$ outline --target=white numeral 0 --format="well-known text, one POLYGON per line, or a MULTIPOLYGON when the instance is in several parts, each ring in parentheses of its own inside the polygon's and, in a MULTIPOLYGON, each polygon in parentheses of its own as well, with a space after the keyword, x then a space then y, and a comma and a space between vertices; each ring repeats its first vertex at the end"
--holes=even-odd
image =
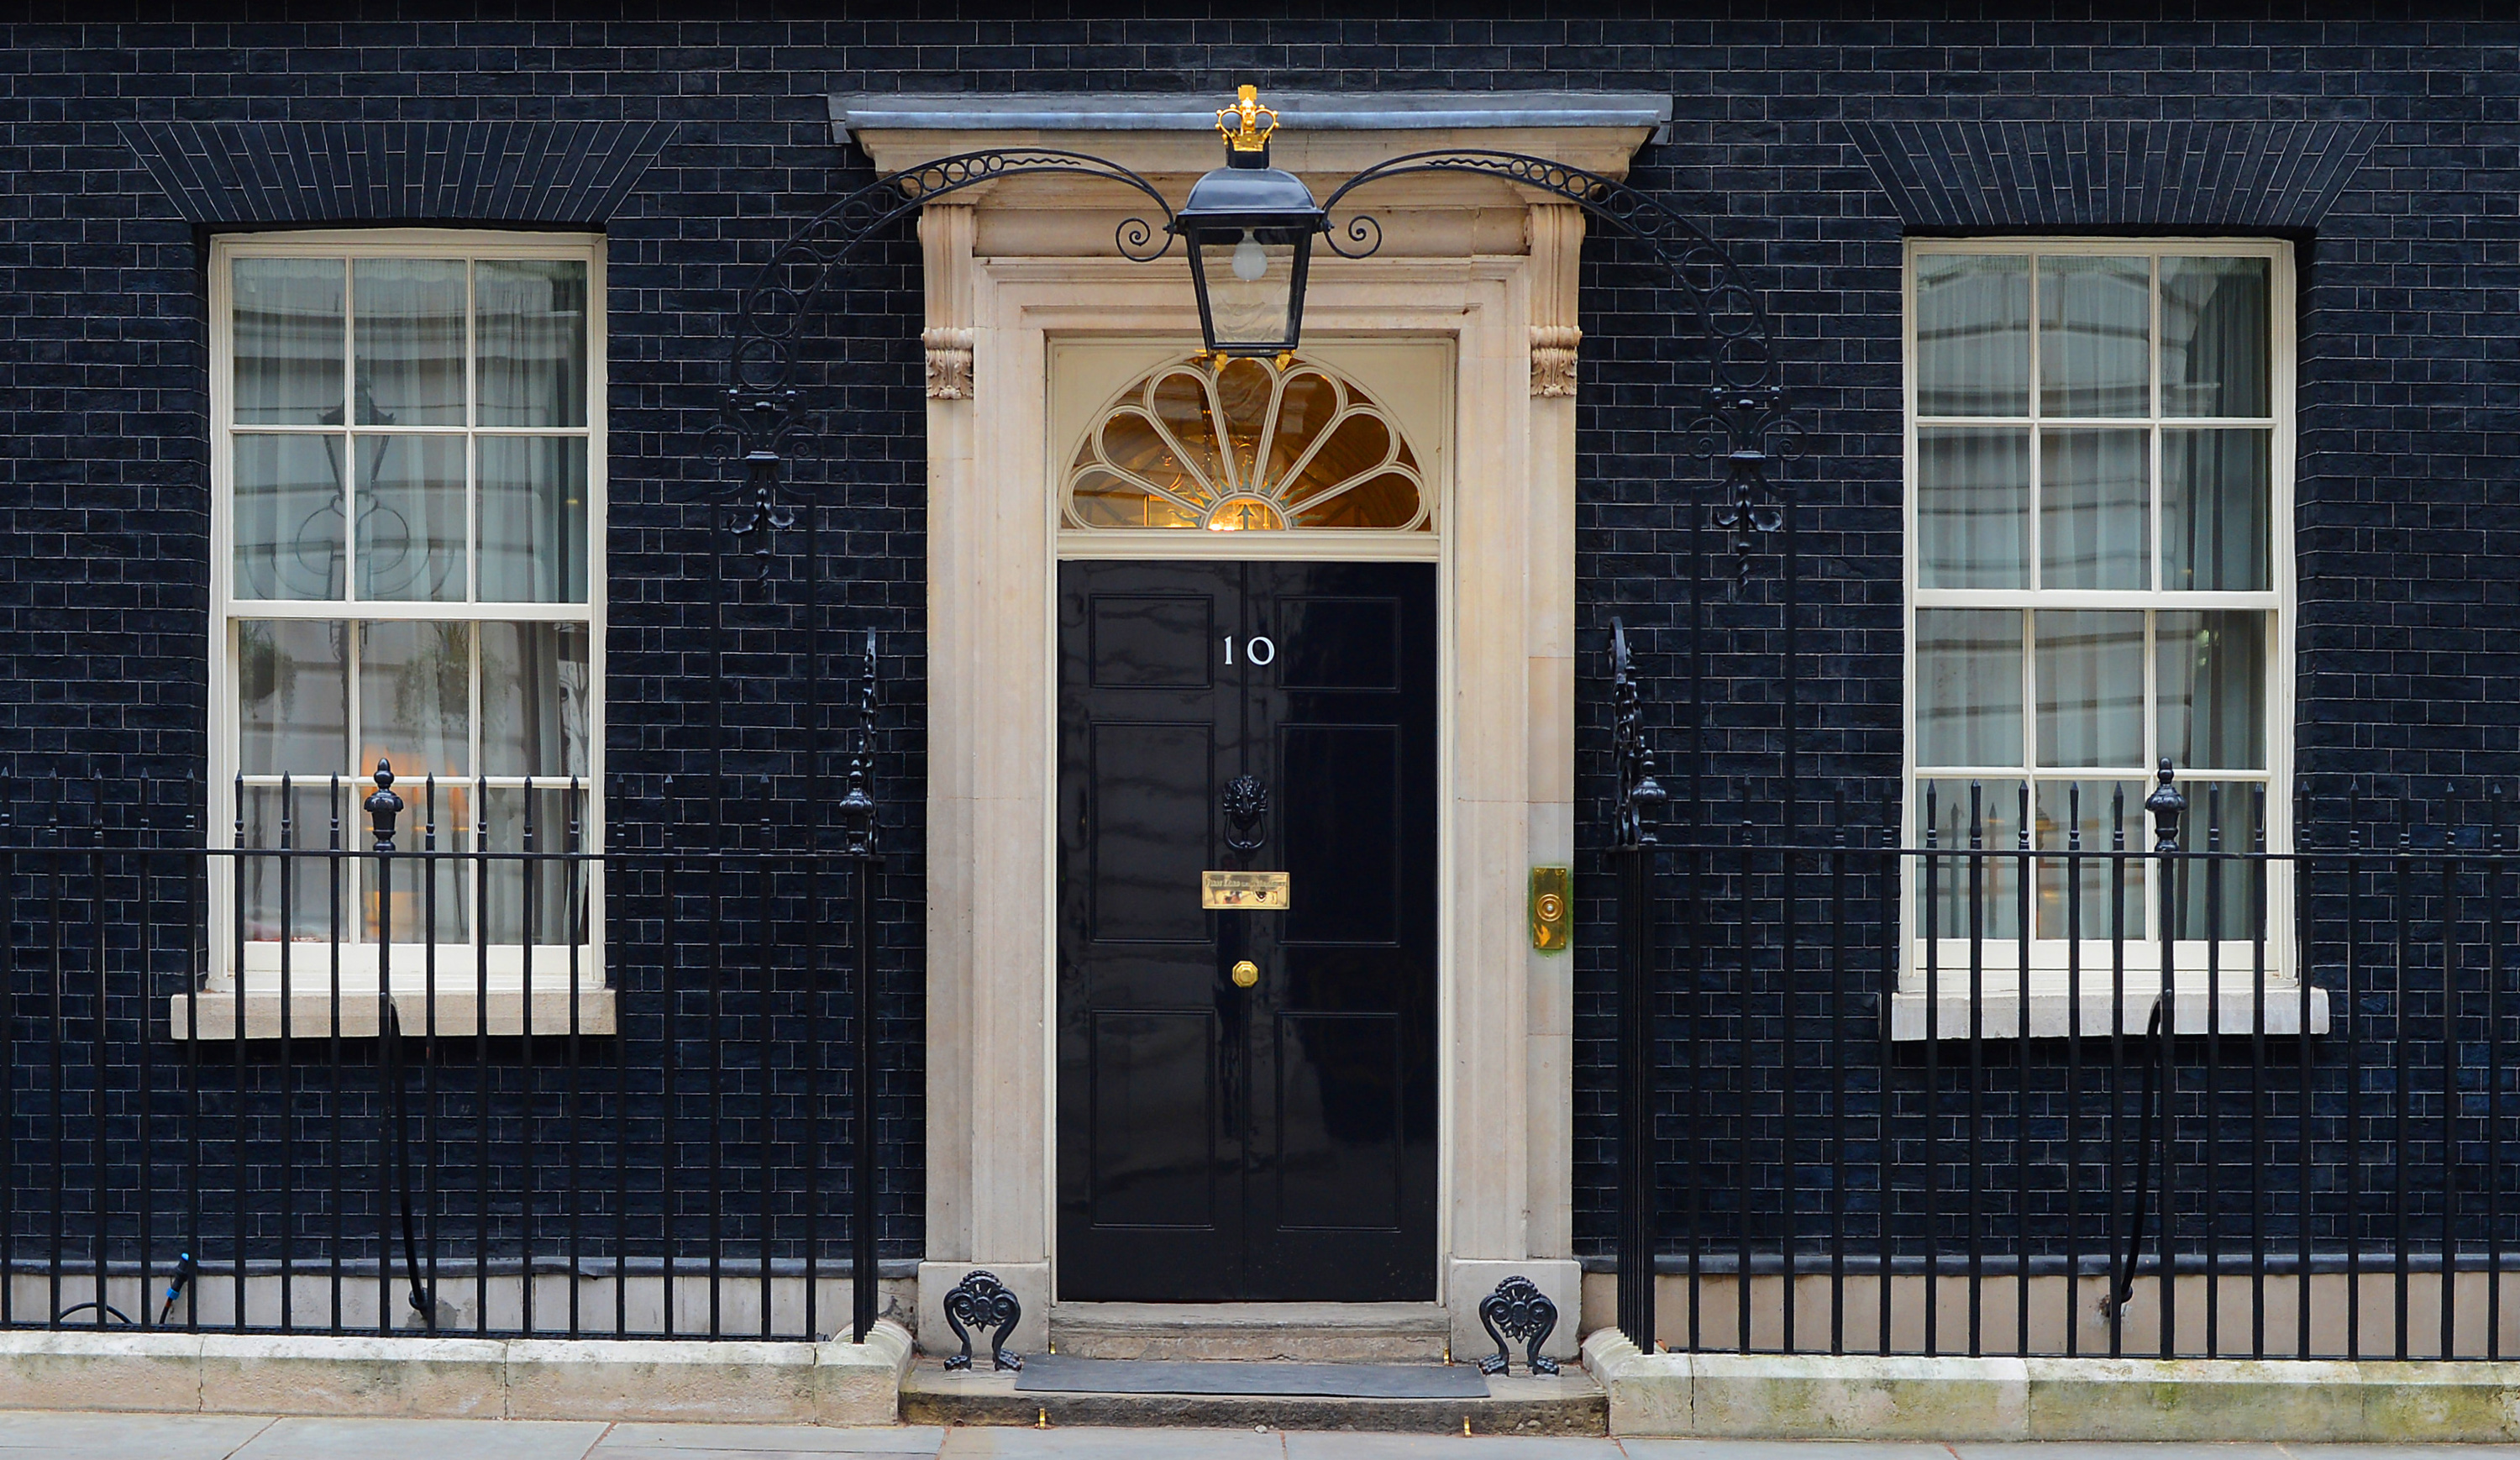
MULTIPOLYGON (((1246 642, 1246 660, 1252 665, 1265 666, 1274 662, 1276 648, 1273 640, 1265 636, 1254 636, 1246 642)), ((1223 638, 1226 666, 1233 666, 1235 662, 1234 643, 1230 635, 1223 638)))

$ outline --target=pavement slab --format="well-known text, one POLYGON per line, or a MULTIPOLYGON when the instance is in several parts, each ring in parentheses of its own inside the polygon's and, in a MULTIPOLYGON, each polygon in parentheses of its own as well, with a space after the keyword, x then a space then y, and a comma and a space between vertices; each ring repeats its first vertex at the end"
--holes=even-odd
POLYGON ((615 1425, 589 1455, 588 1460, 762 1460, 791 1456, 870 1456, 935 1457, 944 1440, 944 1429, 932 1426, 875 1429, 830 1428, 803 1426, 650 1423, 628 1423, 615 1425))
POLYGON ((145 1455, 153 1460, 224 1460, 275 1422, 268 1417, 14 1411, 0 1413, 0 1457, 42 1456, 54 1460, 134 1460, 145 1455))
POLYGON ((1161 1429, 1034 1429, 970 1426, 950 1429, 940 1453, 944 1460, 1031 1460, 1035 1457, 1065 1457, 1069 1460, 1284 1460, 1286 1449, 1281 1435, 1276 1431, 1161 1429))
POLYGON ((355 1457, 425 1457, 428 1460, 583 1460, 609 1428, 604 1422, 368 1418, 284 1418, 275 1422, 234 1452, 234 1460, 351 1460, 355 1457))
POLYGON ((1952 1450, 1938 1442, 1798 1441, 1724 1438, 1626 1438, 1619 1441, 1628 1460, 1952 1460, 1952 1450))
POLYGON ((1621 1460, 1620 1444, 1613 1439, 1576 1437, 1476 1436, 1465 1445, 1462 1436, 1335 1433, 1288 1431, 1283 1436, 1287 1460, 1621 1460))

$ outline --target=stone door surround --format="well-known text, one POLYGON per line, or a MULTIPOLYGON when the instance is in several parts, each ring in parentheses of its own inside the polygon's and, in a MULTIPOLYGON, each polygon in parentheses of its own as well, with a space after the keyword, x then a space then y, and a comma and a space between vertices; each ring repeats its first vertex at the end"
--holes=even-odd
MULTIPOLYGON (((1530 867, 1569 863, 1573 848, 1574 373, 1580 209, 1490 177, 1409 176, 1358 196, 1385 230, 1379 254, 1356 261, 1316 252, 1305 324, 1307 338, 1446 342, 1455 372, 1441 539, 1442 648, 1439 1272, 1459 1352, 1479 1346, 1475 1303, 1509 1272, 1531 1276, 1572 1318, 1580 1276, 1572 1255, 1571 959, 1531 949, 1523 909, 1530 867)), ((1057 342, 1197 340, 1188 269, 1177 252, 1150 266, 1119 257, 1112 229, 1145 205, 1105 180, 1016 177, 957 194, 922 215, 928 358, 929 650, 926 1220, 918 1328, 931 1349, 942 1335, 941 1295, 974 1265, 996 1272, 1024 1302, 1014 1348, 1041 1346, 1055 1293, 1053 987, 1057 457, 1046 378, 1057 342)), ((1353 98, 1264 94, 1282 118, 1274 159, 1323 194, 1365 166, 1409 153, 1455 146, 1537 154, 1614 177, 1669 112, 1668 97, 1538 94, 1353 98)), ((863 147, 882 173, 991 147, 1058 147, 1102 156, 1146 176, 1176 204, 1221 157, 1212 114, 1228 98, 833 98, 834 132, 863 147)), ((1572 1355, 1577 1323, 1567 1321, 1552 1347, 1572 1355)))

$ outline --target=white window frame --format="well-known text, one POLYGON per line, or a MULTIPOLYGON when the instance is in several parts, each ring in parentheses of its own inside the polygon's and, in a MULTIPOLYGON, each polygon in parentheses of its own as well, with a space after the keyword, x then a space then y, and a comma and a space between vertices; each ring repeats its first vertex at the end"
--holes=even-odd
MULTIPOLYGON (((1917 759, 1917 613, 1931 609, 2040 610, 2258 611, 2270 615, 2264 776, 2217 776, 2219 781, 2264 779, 2268 852, 2290 852, 2296 602, 2293 527, 2296 323, 2292 248, 2274 239, 1997 237, 1909 240, 1903 260, 1903 760, 1904 844, 1921 847, 1923 810, 1917 759), (2176 591, 2160 585, 2138 590, 1924 588, 1919 585, 1918 443, 1920 429, 1957 426, 2030 427, 2042 421, 2035 338, 2031 350, 2028 416, 1919 418, 1916 281, 1920 259, 1951 254, 2265 258, 2270 260, 2270 415, 2263 418, 2182 418, 2162 411, 2158 266, 2149 342, 2150 412, 2142 417, 2072 417, 2075 426, 2141 426, 2149 432, 2152 470, 2151 527, 2158 562, 2162 426, 2190 420, 2270 430, 2270 588, 2264 592, 2176 591)), ((2127 878, 2129 902, 2143 898, 2145 935, 2125 941, 2123 990, 2117 982, 2118 955, 2106 932, 2107 906, 2087 904, 2079 961, 2080 1011, 2073 1010, 2076 955, 2068 938, 2030 937, 2026 981, 2019 939, 1984 937, 1973 965, 1969 937, 1937 927, 1932 1018, 1928 1019, 1921 860, 1912 856, 1902 866, 1902 967, 1890 1024, 1894 1039, 2011 1037, 2021 1033, 2025 981, 2033 1037, 2141 1029, 2161 987, 2157 862, 2127 878)), ((2180 940, 2173 945, 2177 1028, 2300 1032, 2304 1020, 2293 928, 2291 869, 2279 860, 2267 870, 2266 997, 2257 988, 2258 944, 2253 940, 2180 940)), ((1936 769, 1936 781, 1983 779, 1990 810, 2014 807, 2021 768, 1936 769)), ((2203 849, 2207 805, 2193 797, 2181 838, 2183 849, 2203 849)), ((2146 850, 2153 844, 2151 818, 2128 806, 2128 850, 2146 850)), ((2135 780, 2137 767, 2110 767, 2041 779, 2135 780)), ((2314 987, 2307 1019, 2313 1033, 2326 1028, 2326 995, 2314 987)), ((2036 714, 2035 667, 2024 662, 2024 719, 2036 714)), ((1966 877, 1966 858, 1944 857, 1943 878, 1966 877)), ((2039 561, 2036 502, 2029 513, 2030 564, 2039 561)), ((2145 739, 2149 749, 2156 728, 2147 682, 2145 739)), ((2038 319, 2038 268, 2032 263, 2030 315, 2038 319)), ((2154 654, 2146 643, 2145 675, 2154 674, 2154 654)))
MULTIPOLYGON (((208 753, 211 845, 233 845, 241 729, 236 667, 238 623, 263 619, 582 622, 588 629, 587 764, 577 847, 591 853, 603 847, 607 484, 605 251, 603 236, 453 229, 377 228, 218 236, 211 243, 207 284, 210 356, 211 598, 208 753), (586 441, 586 603, 378 602, 357 599, 356 555, 344 560, 343 598, 332 600, 245 600, 235 597, 233 263, 248 257, 563 259, 587 265, 587 420, 583 428, 451 426, 246 427, 247 432, 365 433, 584 437, 586 441)), ((535 940, 530 957, 532 1011, 522 1008, 528 952, 520 943, 490 944, 478 970, 472 943, 392 938, 390 967, 396 1007, 406 1029, 471 1033, 478 1017, 492 1033, 562 1031, 574 1004, 580 1032, 608 1032, 612 1008, 602 971, 604 889, 601 862, 591 862, 586 875, 587 936, 579 942, 535 940), (422 1008, 433 959, 434 1011, 422 1008), (491 1006, 472 1009, 486 981, 491 1006)), ((248 1038, 281 1033, 282 941, 247 943, 240 990, 234 905, 235 859, 217 856, 211 863, 208 981, 196 1012, 178 995, 169 1015, 172 1036, 229 1037, 235 1011, 243 1005, 248 1038)), ((294 943, 288 959, 288 1032, 297 1036, 329 1033, 336 952, 330 939, 294 943)), ((377 945, 354 932, 362 922, 355 907, 346 910, 338 969, 341 999, 343 1034, 375 1031, 380 981, 377 945)), ((366 816, 350 814, 374 788, 365 774, 343 783, 343 847, 369 847, 366 816)), ((395 842, 404 851, 422 848, 421 782, 409 778, 396 784, 406 802, 395 842)), ((473 400, 472 311, 467 308, 467 418, 473 400)), ((562 828, 537 829, 540 849, 564 850, 562 828)), ((486 776, 479 780, 492 790, 521 787, 523 776, 486 776)), ((326 845, 329 826, 301 833, 298 845, 326 845)), ((345 292, 344 309, 355 345, 356 296, 345 292)), ((535 788, 562 789, 567 778, 537 776, 535 788)), ((345 351, 345 369, 355 369, 355 349, 345 351)))

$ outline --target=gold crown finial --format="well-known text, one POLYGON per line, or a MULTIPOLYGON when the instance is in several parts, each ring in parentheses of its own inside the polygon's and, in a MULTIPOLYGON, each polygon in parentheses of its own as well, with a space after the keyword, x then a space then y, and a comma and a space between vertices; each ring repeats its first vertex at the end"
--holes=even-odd
POLYGON ((1227 138, 1232 152, 1254 153, 1264 151, 1278 123, 1278 114, 1258 102, 1256 86, 1247 84, 1239 87, 1238 105, 1217 111, 1217 128, 1227 138))

